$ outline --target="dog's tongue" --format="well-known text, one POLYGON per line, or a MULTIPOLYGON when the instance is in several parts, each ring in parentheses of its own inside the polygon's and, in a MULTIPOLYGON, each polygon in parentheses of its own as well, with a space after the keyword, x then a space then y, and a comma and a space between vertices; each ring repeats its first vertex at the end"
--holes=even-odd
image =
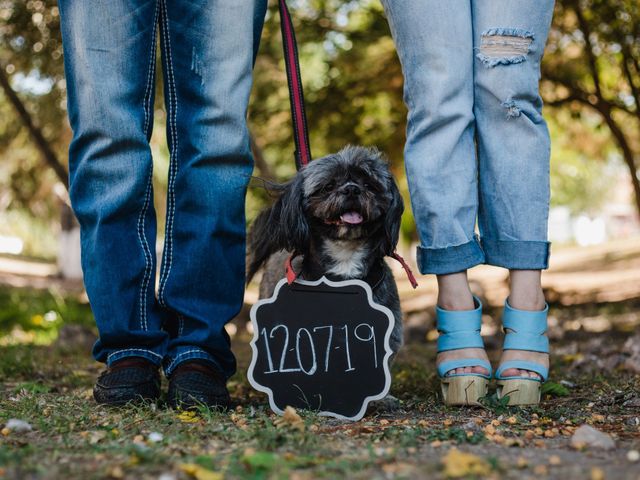
POLYGON ((347 212, 343 214, 342 214, 340 218, 342 222, 350 224, 358 224, 362 223, 363 219, 362 215, 360 213, 354 212, 347 212))

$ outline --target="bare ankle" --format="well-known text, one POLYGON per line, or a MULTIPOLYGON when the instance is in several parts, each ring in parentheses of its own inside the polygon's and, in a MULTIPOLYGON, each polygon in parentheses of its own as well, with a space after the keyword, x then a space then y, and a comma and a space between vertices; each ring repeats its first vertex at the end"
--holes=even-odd
POLYGON ((544 309, 546 304, 544 295, 541 284, 541 272, 538 270, 510 270, 510 294, 508 300, 509 305, 514 309, 532 311, 538 311, 544 309))
POLYGON ((515 292, 513 292, 509 295, 508 302, 511 307, 518 310, 535 311, 544 310, 546 303, 544 295, 540 288, 540 291, 533 294, 528 292, 526 294, 515 292))
POLYGON ((438 275, 438 298, 437 303, 439 307, 445 310, 473 310, 475 307, 473 296, 469 288, 466 271, 457 273, 445 275, 438 275))

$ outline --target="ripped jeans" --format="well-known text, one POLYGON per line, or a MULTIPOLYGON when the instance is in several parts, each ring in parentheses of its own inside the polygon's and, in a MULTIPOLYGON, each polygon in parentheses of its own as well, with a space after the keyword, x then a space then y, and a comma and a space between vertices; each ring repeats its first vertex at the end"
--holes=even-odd
POLYGON ((81 255, 85 285, 100 335, 92 351, 96 360, 109 364, 126 357, 142 357, 162 366, 168 376, 184 360, 199 359, 213 364, 228 378, 237 367, 225 326, 242 308, 245 276, 245 195, 253 164, 245 116, 252 84, 252 74, 268 0, 59 0, 68 100, 68 112, 73 135, 69 150, 70 199, 81 226, 81 255), (170 164, 168 168, 165 241, 156 293, 156 217, 153 192, 153 165, 149 141, 153 130, 157 35, 159 35, 170 164))
POLYGON ((413 211, 421 241, 416 254, 421 273, 444 274, 459 272, 482 263, 513 269, 544 269, 548 267, 549 246, 547 239, 550 141, 538 89, 540 65, 554 7, 554 0, 382 0, 402 66, 405 80, 404 99, 409 109, 405 150, 405 164, 413 211), (476 219, 480 236, 475 233, 476 219))

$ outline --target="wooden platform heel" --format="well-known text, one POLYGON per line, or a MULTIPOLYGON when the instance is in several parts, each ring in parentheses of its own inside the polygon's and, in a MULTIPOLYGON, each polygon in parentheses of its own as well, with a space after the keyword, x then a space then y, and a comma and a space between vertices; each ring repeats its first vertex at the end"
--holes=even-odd
MULTIPOLYGON (((489 380, 491 376, 491 365, 485 360, 477 358, 468 358, 445 361, 438 365, 438 374, 441 379, 441 387, 444 404, 452 406, 479 405, 479 399, 487 395, 489 380), (488 369, 489 374, 446 374, 455 368, 478 366, 488 369)), ((474 301, 477 306, 474 310, 456 311, 442 309, 436 305, 436 312, 437 328, 440 334, 438 338, 438 352, 470 348, 485 348, 480 333, 482 314, 482 304, 478 298, 474 296, 474 301)))
MULTIPOLYGON (((542 382, 546 381, 548 374, 548 368, 540 364, 527 361, 512 360, 502 363, 496 372, 498 398, 509 396, 508 405, 534 405, 540 403, 542 382), (517 376, 505 377, 501 373, 512 368, 530 371, 538 374, 543 380, 517 376)), ((529 311, 513 309, 506 300, 503 316, 503 328, 506 333, 503 350, 517 350, 549 353, 549 341, 545 335, 547 327, 548 304, 542 311, 529 311)))

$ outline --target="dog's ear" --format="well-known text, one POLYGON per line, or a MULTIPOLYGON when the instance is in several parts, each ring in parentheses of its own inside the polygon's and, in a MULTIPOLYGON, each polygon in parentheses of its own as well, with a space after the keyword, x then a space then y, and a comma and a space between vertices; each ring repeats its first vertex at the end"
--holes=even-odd
POLYGON ((255 220, 249 232, 248 239, 248 255, 247 284, 271 255, 281 250, 287 250, 292 252, 305 253, 309 242, 309 226, 307 221, 304 207, 303 184, 303 176, 299 173, 293 180, 277 188, 281 193, 279 197, 271 207, 262 211, 255 220))
POLYGON ((300 172, 286 186, 283 193, 274 206, 272 212, 271 225, 274 230, 274 236, 278 237, 279 246, 289 251, 303 254, 307 252, 310 242, 310 229, 305 206, 304 187, 304 175, 300 172))
POLYGON ((380 252, 384 256, 390 255, 395 251, 398 241, 402 214, 404 210, 404 204, 403 200, 393 176, 389 176, 388 180, 388 190, 391 196, 391 200, 388 208, 383 218, 382 233, 378 247, 380 252))

